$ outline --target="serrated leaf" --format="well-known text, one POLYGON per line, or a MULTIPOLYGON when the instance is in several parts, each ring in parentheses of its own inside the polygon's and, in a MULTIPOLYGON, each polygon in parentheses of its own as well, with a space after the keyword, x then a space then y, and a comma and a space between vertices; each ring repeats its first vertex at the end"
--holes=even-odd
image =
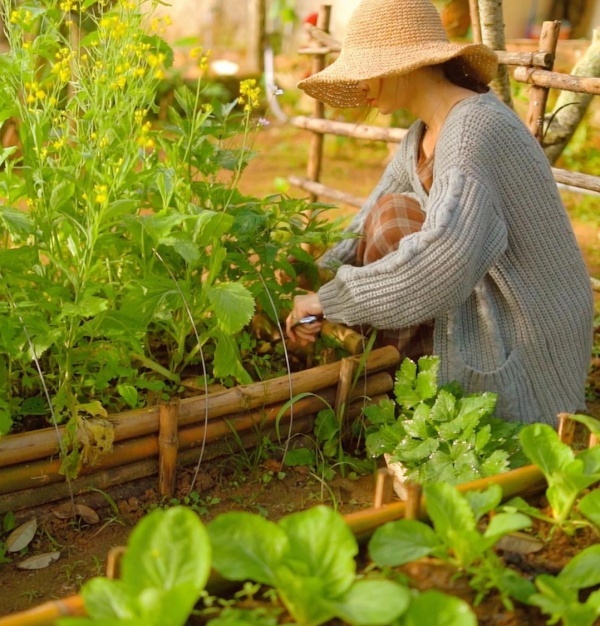
POLYGON ((33 539, 37 530, 37 522, 36 518, 32 518, 19 526, 7 537, 6 542, 7 552, 18 552, 27 546, 33 539))
POLYGON ((16 567, 20 569, 33 570, 43 569, 55 562, 60 558, 60 551, 46 553, 32 556, 16 564, 16 567))
POLYGON ((253 296, 244 286, 239 283, 229 282, 207 288, 207 295, 211 303, 219 327, 224 333, 232 335, 242 330, 245 325, 249 323, 254 312, 255 305, 253 296))

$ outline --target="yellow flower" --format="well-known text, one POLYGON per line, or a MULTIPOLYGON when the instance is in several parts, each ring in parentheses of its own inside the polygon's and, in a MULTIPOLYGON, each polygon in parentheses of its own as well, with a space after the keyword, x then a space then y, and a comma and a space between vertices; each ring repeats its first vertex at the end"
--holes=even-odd
POLYGON ((260 96, 261 90, 255 79, 245 79, 240 84, 240 94, 238 101, 244 108, 244 112, 250 112, 260 106, 260 96))

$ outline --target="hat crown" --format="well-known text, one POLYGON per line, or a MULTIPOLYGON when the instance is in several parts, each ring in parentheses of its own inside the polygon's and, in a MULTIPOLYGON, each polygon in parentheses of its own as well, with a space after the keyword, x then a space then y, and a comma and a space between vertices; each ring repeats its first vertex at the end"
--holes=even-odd
POLYGON ((370 49, 383 48, 390 50, 435 42, 447 42, 448 38, 437 9, 429 0, 363 0, 356 9, 348 24, 341 51, 349 52, 353 49, 370 49))

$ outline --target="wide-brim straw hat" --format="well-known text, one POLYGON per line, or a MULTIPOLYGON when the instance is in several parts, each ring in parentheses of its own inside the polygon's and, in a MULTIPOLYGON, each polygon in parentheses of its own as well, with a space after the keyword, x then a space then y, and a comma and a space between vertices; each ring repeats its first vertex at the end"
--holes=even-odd
POLYGON ((440 15, 430 0, 362 0, 349 21, 338 58, 325 69, 299 82, 298 87, 314 98, 338 108, 360 107, 366 105, 364 93, 358 89, 359 81, 407 73, 421 67, 439 64, 452 64, 452 75, 460 74, 468 82, 486 86, 496 74, 498 62, 496 53, 484 44, 465 44, 450 42, 442 23, 440 15))

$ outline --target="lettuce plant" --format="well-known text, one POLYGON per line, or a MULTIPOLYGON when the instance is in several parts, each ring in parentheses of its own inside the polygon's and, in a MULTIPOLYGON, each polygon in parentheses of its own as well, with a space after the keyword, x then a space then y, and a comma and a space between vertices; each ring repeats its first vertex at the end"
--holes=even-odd
MULTIPOLYGON (((538 509, 527 503, 523 498, 517 497, 508 501, 505 506, 505 510, 518 510, 551 524, 569 534, 573 534, 578 527, 592 526, 600 530, 600 493, 597 489, 586 494, 585 491, 600 480, 600 446, 595 446, 581 451, 576 454, 571 447, 561 441, 555 429, 545 424, 534 424, 524 427, 520 434, 524 453, 544 474, 547 484, 546 495, 551 511, 551 515, 545 515, 538 509)), ((596 432, 600 432, 600 422, 590 417, 582 416, 574 416, 584 419, 577 419, 596 432)))
POLYGON ((367 451, 371 456, 390 455, 390 460, 400 462, 405 470, 406 481, 429 484, 443 481, 453 485, 504 472, 523 464, 525 458, 520 455, 517 434, 522 424, 506 422, 493 416, 497 395, 488 392, 466 395, 455 383, 438 389, 439 356, 420 358, 417 363, 408 358, 404 359, 397 373, 394 389, 395 401, 388 399, 365 408, 365 414, 370 423, 366 440, 367 451))
POLYGON ((410 595, 408 589, 390 580, 358 577, 356 570, 357 541, 340 514, 325 506, 316 507, 286 516, 276 523, 246 512, 231 512, 220 515, 207 526, 213 550, 213 568, 227 579, 241 581, 249 580, 273 587, 296 623, 302 626, 316 626, 337 617, 352 625, 367 626, 383 626, 391 623, 408 609, 410 595))
POLYGON ((133 530, 121 563, 121 579, 97 577, 86 582, 81 589, 88 617, 58 619, 59 626, 85 626, 89 624, 111 624, 157 626, 177 626, 185 624, 194 606, 202 594, 209 577, 211 561, 211 548, 206 529, 196 514, 185 507, 179 506, 166 510, 156 510, 144 517, 133 530))
POLYGON ((501 487, 495 484, 482 491, 472 491, 462 494, 455 487, 445 483, 424 486, 426 510, 433 526, 417 520, 400 520, 383 525, 375 531, 368 544, 369 555, 378 566, 399 566, 426 556, 432 556, 443 560, 468 577, 470 584, 477 592, 476 603, 480 602, 490 590, 495 589, 499 592, 505 605, 512 609, 512 597, 525 602, 534 590, 532 584, 504 565, 493 549, 498 540, 509 533, 529 527, 532 521, 526 515, 519 513, 497 513, 492 516, 484 531, 480 531, 478 525, 482 517, 493 510, 500 504, 502 497, 501 487))

